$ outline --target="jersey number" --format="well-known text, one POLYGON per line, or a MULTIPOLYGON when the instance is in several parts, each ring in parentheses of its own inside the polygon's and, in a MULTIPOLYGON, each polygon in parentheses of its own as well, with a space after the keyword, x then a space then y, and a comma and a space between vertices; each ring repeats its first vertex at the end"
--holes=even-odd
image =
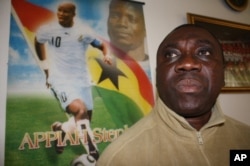
POLYGON ((61 43, 61 37, 57 36, 59 37, 52 37, 51 44, 52 42, 52 46, 53 45, 56 47, 60 47, 61 43))

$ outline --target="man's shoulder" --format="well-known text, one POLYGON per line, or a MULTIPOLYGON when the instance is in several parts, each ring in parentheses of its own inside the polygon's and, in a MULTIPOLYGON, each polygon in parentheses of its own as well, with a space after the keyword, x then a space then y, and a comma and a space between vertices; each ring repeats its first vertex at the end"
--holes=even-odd
POLYGON ((234 135, 244 138, 247 137, 245 138, 250 139, 250 126, 246 124, 231 117, 227 116, 226 115, 226 120, 225 124, 227 127, 227 129, 228 127, 233 134, 234 132, 234 135))
POLYGON ((54 30, 55 29, 56 29, 60 28, 59 24, 56 22, 52 22, 47 24, 42 25, 38 28, 38 32, 50 32, 54 30))
POLYGON ((74 26, 73 25, 74 30, 84 35, 85 36, 91 36, 95 37, 96 36, 96 32, 94 30, 90 25, 86 23, 81 20, 77 19, 75 19, 74 26))
POLYGON ((74 23, 74 27, 77 28, 84 30, 88 30, 88 31, 93 29, 86 23, 81 20, 77 19, 76 19, 74 23))
POLYGON ((226 119, 227 123, 228 123, 237 127, 244 129, 250 129, 250 126, 244 123, 229 116, 226 116, 226 119))
POLYGON ((154 134, 156 126, 158 124, 154 123, 152 114, 149 114, 149 115, 145 117, 138 121, 138 122, 128 129, 120 136, 106 148, 98 161, 100 165, 108 165, 110 164, 112 160, 112 164, 116 162, 120 157, 125 158, 127 157, 123 155, 131 156, 137 150, 133 148, 140 147, 140 144, 143 144, 143 146, 147 146, 145 144, 145 140, 152 140, 153 142, 154 137, 158 134, 154 134))
POLYGON ((149 133, 153 131, 155 131, 156 125, 157 124, 153 121, 152 114, 148 114, 150 115, 144 117, 141 119, 128 129, 120 136, 111 144, 111 146, 115 146, 117 144, 119 147, 121 142, 121 144, 124 144, 124 141, 126 141, 126 143, 131 143, 132 145, 134 141, 136 144, 136 142, 141 140, 141 137, 145 137, 147 135, 152 135, 147 133, 149 133), (115 145, 112 145, 113 144, 115 145))

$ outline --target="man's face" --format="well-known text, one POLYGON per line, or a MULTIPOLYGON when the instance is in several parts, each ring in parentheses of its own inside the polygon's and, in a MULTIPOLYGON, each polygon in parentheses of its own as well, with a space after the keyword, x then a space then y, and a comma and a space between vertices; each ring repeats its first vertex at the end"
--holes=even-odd
POLYGON ((117 2, 113 2, 110 8, 108 22, 108 33, 110 37, 112 43, 116 45, 119 48, 125 51, 132 50, 142 44, 143 44, 145 35, 145 27, 144 23, 143 14, 141 10, 138 10, 132 6, 131 2, 115 1, 117 2))
POLYGON ((183 27, 176 30, 169 35, 161 44, 158 50, 157 55, 156 81, 158 92, 160 97, 166 105, 178 114, 184 117, 194 117, 202 115, 210 111, 214 104, 222 86, 224 86, 224 70, 222 52, 218 43, 211 34, 201 28, 195 27, 183 27))
POLYGON ((75 12, 73 7, 72 4, 62 4, 58 7, 57 14, 58 20, 59 22, 62 26, 67 27, 72 26, 74 15, 75 17, 75 12))

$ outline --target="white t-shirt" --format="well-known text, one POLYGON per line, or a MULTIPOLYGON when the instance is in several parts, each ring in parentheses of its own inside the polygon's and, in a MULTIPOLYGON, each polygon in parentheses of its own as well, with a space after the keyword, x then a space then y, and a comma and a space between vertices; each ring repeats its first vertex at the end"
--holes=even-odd
POLYGON ((81 79, 84 80, 86 86, 90 86, 90 78, 87 67, 86 60, 86 55, 85 55, 88 45, 96 38, 93 32, 90 28, 78 21, 75 21, 73 26, 68 28, 63 27, 57 22, 41 27, 38 31, 36 35, 37 41, 40 43, 48 43, 47 58, 49 58, 50 67, 49 70, 49 82, 59 82, 64 81, 64 82, 77 80, 81 79))

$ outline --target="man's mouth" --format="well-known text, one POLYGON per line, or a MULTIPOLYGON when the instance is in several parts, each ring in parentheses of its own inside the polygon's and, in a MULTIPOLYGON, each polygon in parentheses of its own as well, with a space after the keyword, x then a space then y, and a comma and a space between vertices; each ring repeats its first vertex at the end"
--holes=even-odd
POLYGON ((119 36, 117 37, 124 38, 129 37, 129 35, 125 33, 120 33, 116 35, 119 36))
POLYGON ((117 37, 126 38, 126 37, 130 37, 131 36, 130 33, 127 32, 122 30, 117 30, 115 33, 117 37))
POLYGON ((59 22, 60 21, 64 21, 65 19, 62 17, 58 17, 59 22))
POLYGON ((176 88, 179 92, 188 93, 195 93, 200 92, 202 88, 202 84, 198 81, 194 79, 190 78, 186 78, 181 80, 177 83, 176 88))

